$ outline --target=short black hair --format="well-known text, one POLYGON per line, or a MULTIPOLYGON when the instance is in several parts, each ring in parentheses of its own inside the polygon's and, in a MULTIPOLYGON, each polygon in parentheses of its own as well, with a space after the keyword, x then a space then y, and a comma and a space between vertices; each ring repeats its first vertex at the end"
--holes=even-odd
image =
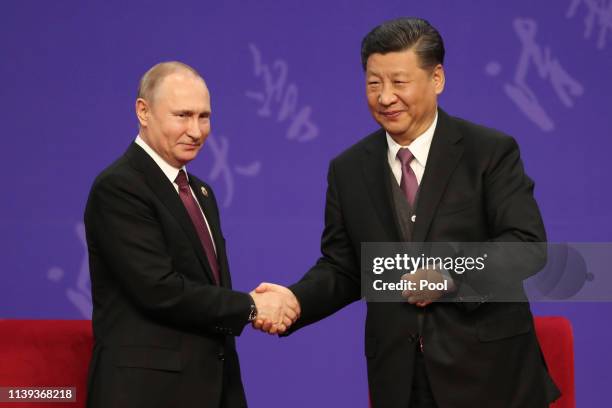
POLYGON ((409 17, 403 17, 396 19, 387 21, 376 27, 367 34, 363 39, 361 45, 361 60, 364 71, 366 70, 367 61, 370 55, 377 53, 384 54, 391 52, 398 52, 414 48, 414 50, 419 59, 421 68, 432 68, 439 64, 443 64, 445 51, 442 38, 437 29, 424 19, 409 17))

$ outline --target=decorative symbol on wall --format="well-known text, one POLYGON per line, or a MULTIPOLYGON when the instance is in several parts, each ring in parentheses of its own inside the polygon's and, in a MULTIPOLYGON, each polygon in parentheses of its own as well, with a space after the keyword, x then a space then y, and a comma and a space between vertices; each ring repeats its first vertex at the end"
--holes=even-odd
POLYGON ((612 0, 572 0, 569 8, 566 13, 566 18, 571 18, 575 16, 578 9, 581 4, 585 6, 587 10, 587 14, 584 19, 585 28, 584 35, 584 39, 589 39, 593 33, 595 26, 598 25, 599 31, 597 42, 597 49, 603 49, 606 45, 606 38, 609 30, 612 29, 612 0))
MULTIPOLYGON (((504 84, 504 90, 506 94, 527 117, 543 131, 552 131, 555 127, 554 122, 540 102, 536 95, 527 83, 527 77, 533 65, 540 79, 548 80, 559 100, 566 108, 571 108, 574 104, 574 98, 583 94, 584 90, 583 86, 568 74, 566 70, 562 67, 558 59, 552 56, 550 48, 540 46, 536 41, 537 23, 531 19, 516 18, 513 23, 514 29, 523 47, 516 66, 512 83, 508 82, 504 84)), ((485 73, 490 76, 498 76, 501 71, 501 65, 495 61, 491 61, 485 67, 485 73)))
POLYGON ((289 121, 289 126, 286 133, 286 138, 293 141, 307 142, 317 137, 319 132, 318 128, 310 119, 312 108, 307 105, 300 108, 298 104, 298 87, 293 83, 287 84, 288 68, 287 62, 279 59, 275 60, 271 66, 263 62, 260 50, 254 45, 250 43, 249 48, 253 58, 254 68, 254 75, 262 80, 263 89, 259 91, 247 91, 245 96, 259 103, 257 114, 261 117, 270 117, 275 114, 277 122, 289 121))
POLYGON ((223 181, 225 188, 225 194, 222 203, 223 207, 228 207, 232 202, 234 194, 235 183, 234 178, 235 174, 246 177, 254 177, 258 175, 261 169, 261 161, 255 161, 247 165, 234 165, 232 166, 228 157, 229 151, 229 140, 223 136, 211 135, 206 142, 214 157, 214 164, 209 173, 209 179, 213 181, 220 179, 223 181))
MULTIPOLYGON (((90 286, 90 280, 88 264, 88 258, 87 245, 85 233, 85 228, 83 223, 77 223, 75 226, 75 232, 83 248, 83 256, 77 278, 73 285, 69 284, 63 286, 67 299, 72 303, 79 312, 83 318, 91 319, 92 313, 92 304, 90 286)), ((65 271, 60 267, 55 266, 50 268, 47 272, 47 277, 49 280, 60 284, 65 276, 65 271)))

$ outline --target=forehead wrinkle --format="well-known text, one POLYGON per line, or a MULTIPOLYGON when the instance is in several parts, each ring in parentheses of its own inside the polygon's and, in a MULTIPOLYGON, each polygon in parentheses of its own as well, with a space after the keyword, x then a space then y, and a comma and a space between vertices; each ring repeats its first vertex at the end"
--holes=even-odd
POLYGON ((391 77, 406 76, 410 76, 411 74, 410 70, 409 70, 402 68, 394 69, 396 68, 386 68, 380 71, 376 70, 372 70, 368 69, 367 71, 367 75, 371 75, 381 77, 391 77))
POLYGON ((176 71, 172 72, 160 79, 160 81, 149 96, 149 102, 152 106, 158 97, 161 90, 163 90, 166 94, 164 99, 168 100, 172 97, 177 97, 176 87, 171 87, 168 90, 168 81, 178 81, 182 85, 189 80, 198 80, 203 86, 207 101, 210 101, 210 93, 204 79, 200 76, 196 75, 185 69, 179 69, 176 71))

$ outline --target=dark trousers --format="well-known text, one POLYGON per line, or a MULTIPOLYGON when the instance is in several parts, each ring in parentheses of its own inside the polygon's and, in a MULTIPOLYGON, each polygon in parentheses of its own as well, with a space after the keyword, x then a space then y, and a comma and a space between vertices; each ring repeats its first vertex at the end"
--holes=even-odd
POLYGON ((427 374, 423 353, 419 350, 417 350, 415 357, 414 375, 411 390, 411 398, 409 408, 437 408, 437 405, 434 399, 427 374))
MULTIPOLYGON (((411 398, 408 408, 439 408, 434 399, 434 398, 427 374, 423 353, 418 348, 415 354, 414 375, 411 390, 411 398)), ((550 404, 546 404, 543 408, 548 408, 550 404)))

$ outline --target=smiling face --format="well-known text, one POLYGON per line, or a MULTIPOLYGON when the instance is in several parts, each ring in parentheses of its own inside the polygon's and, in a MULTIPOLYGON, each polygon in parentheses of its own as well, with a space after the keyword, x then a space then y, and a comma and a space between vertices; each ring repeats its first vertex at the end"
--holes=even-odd
POLYGON ((210 133, 210 116, 211 112, 209 92, 203 80, 187 71, 179 71, 170 74, 163 79, 148 100, 139 97, 136 102, 136 109, 141 128, 140 133, 141 138, 169 164, 176 168, 180 168, 195 158, 210 133))
POLYGON ((421 68, 418 57, 412 49, 384 54, 376 53, 368 57, 366 68, 366 91, 368 106, 373 117, 389 134, 396 142, 402 145, 408 145, 417 137, 424 133, 431 124, 435 116, 437 107, 437 96, 444 90, 444 73, 442 65, 438 64, 433 68, 421 68))

